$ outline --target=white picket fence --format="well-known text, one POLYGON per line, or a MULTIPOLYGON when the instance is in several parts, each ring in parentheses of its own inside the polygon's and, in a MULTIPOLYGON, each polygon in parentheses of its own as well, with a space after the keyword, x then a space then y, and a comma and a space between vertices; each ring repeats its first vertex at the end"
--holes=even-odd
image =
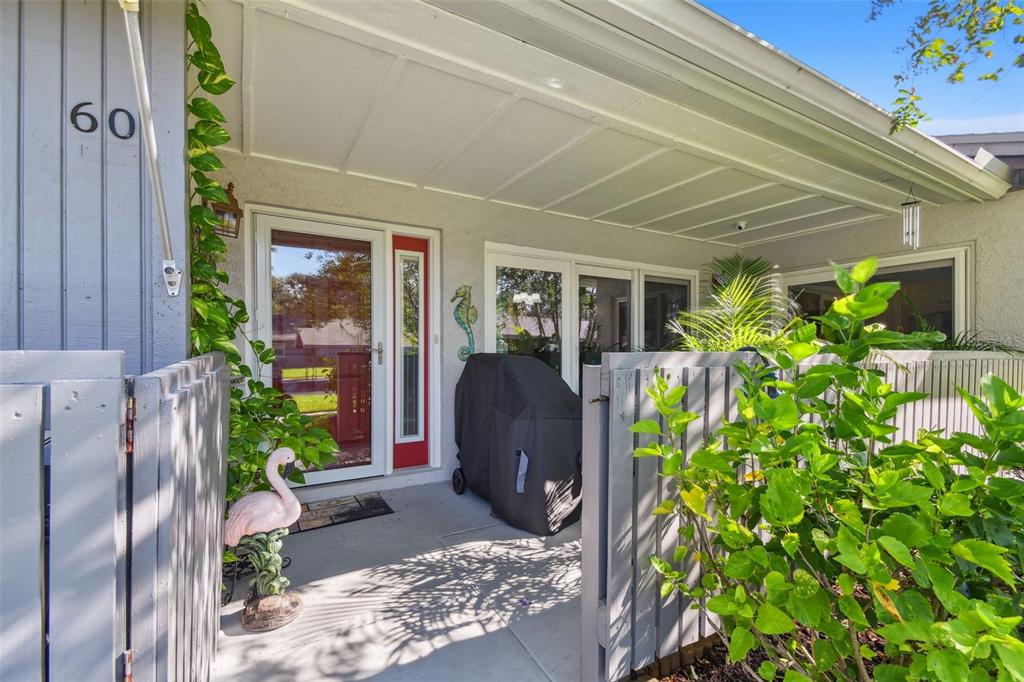
POLYGON ((229 374, 220 353, 194 358, 139 377, 124 376, 124 353, 111 351, 0 351, 0 529, 0 680, 122 680, 130 673, 135 680, 208 680, 217 632, 229 397, 229 374))
MULTIPOLYGON (((660 419, 645 389, 659 370, 674 384, 688 385, 684 409, 704 416, 688 425, 684 445, 686 453, 694 452, 721 423, 736 416, 737 363, 759 364, 760 360, 753 353, 605 353, 602 366, 585 367, 583 378, 583 555, 581 679, 587 682, 620 680, 653 663, 676 655, 680 649, 714 633, 711 624, 678 593, 660 597, 660 576, 650 568, 649 557, 655 555, 671 561, 680 538, 676 518, 651 515, 656 506, 673 493, 670 481, 658 475, 659 458, 634 458, 631 451, 640 443, 628 427, 640 419, 660 419)), ((920 427, 935 427, 953 431, 978 431, 979 424, 955 391, 957 385, 977 394, 980 377, 991 371, 1019 388, 1024 387, 1024 358, 998 353, 905 351, 889 353, 892 360, 877 363, 898 391, 928 391, 930 399, 904 406, 896 416, 897 439, 912 436, 920 427)), ((682 565, 694 582, 701 580, 700 566, 692 562, 682 565)))

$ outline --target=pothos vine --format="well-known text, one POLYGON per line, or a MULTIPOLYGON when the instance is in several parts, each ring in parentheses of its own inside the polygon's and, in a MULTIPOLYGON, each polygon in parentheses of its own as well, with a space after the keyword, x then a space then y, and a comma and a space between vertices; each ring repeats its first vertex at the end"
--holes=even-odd
MULTIPOLYGON (((269 488, 262 475, 269 452, 284 445, 293 449, 299 461, 307 467, 316 467, 339 449, 327 430, 312 425, 312 418, 301 414, 293 398, 260 380, 259 366, 273 363, 275 350, 258 339, 248 339, 244 327, 250 320, 244 300, 231 297, 224 289, 229 282, 229 274, 219 266, 228 252, 225 243, 213 230, 220 224, 215 213, 202 201, 225 202, 229 198, 221 185, 208 175, 225 167, 214 149, 230 140, 230 135, 222 124, 227 120, 217 106, 199 92, 215 96, 225 93, 236 83, 226 74, 221 56, 212 39, 212 29, 195 2, 188 3, 185 22, 191 42, 186 49, 187 68, 196 81, 185 103, 190 124, 187 134, 187 155, 190 179, 190 211, 191 355, 198 355, 216 350, 225 354, 233 378, 230 403, 230 436, 227 475, 227 500, 231 502, 252 491, 269 488), (246 364, 237 344, 247 344, 256 363, 246 364)), ((298 483, 304 481, 298 468, 288 477, 298 483)))

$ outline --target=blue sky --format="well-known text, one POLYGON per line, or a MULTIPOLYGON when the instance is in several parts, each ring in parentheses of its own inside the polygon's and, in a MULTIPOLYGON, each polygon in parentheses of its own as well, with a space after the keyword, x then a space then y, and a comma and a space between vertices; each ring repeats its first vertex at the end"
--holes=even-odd
MULTIPOLYGON (((885 109, 889 109, 897 94, 892 77, 905 61, 905 55, 896 51, 902 45, 915 18, 926 10, 928 4, 920 0, 905 0, 891 7, 877 20, 868 23, 870 0, 701 0, 705 6, 885 109)), ((915 84, 923 99, 922 106, 932 119, 918 125, 923 131, 933 134, 1024 130, 1024 69, 1012 67, 1013 45, 1005 38, 997 42, 996 58, 992 60, 1006 66, 1002 79, 998 83, 978 82, 970 75, 959 85, 946 84, 943 75, 929 74, 918 78, 915 84)))

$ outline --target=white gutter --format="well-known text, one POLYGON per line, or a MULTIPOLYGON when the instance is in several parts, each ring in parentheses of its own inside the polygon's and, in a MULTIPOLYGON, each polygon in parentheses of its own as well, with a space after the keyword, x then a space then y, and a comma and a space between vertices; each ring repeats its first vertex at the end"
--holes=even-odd
POLYGON ((895 135, 889 135, 891 119, 885 110, 765 41, 692 0, 612 0, 597 2, 586 0, 565 0, 594 16, 624 19, 626 13, 649 25, 642 38, 655 40, 652 44, 672 49, 668 37, 680 38, 701 50, 706 56, 699 65, 714 71, 717 75, 856 139, 883 153, 913 164, 923 161, 936 171, 948 173, 979 193, 979 198, 997 199, 1010 188, 1007 182, 941 142, 916 129, 908 128, 895 135))

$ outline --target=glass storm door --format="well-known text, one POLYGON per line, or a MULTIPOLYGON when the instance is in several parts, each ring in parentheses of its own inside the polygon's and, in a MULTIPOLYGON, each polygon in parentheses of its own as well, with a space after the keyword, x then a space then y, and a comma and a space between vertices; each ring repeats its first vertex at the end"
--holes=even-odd
POLYGON ((308 485, 385 474, 385 349, 383 265, 384 235, 375 231, 294 219, 260 216, 260 223, 269 223, 261 236, 269 241, 269 303, 271 340, 277 356, 271 370, 273 385, 295 399, 302 413, 312 417, 316 425, 328 429, 340 447, 337 452, 325 455, 320 467, 303 471, 308 485))

